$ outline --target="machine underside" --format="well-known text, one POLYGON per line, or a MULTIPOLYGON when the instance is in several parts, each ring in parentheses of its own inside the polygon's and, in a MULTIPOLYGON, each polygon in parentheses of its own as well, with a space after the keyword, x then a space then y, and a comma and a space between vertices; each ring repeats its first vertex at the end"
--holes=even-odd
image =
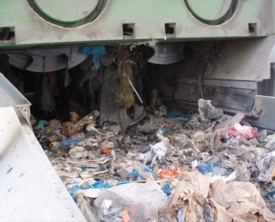
MULTIPOLYGON (((164 104, 170 109, 190 110, 196 109, 198 98, 211 100, 213 104, 229 113, 243 112, 247 117, 247 121, 256 126, 274 130, 272 110, 274 105, 274 46, 273 1, 244 1, 240 0, 224 1, 215 1, 210 4, 187 0, 179 0, 171 4, 164 0, 143 4, 138 1, 110 1, 104 0, 92 1, 83 1, 81 5, 72 1, 61 4, 50 1, 28 0, 17 3, 0 1, 1 12, 0 17, 0 71, 22 92, 34 102, 32 107, 44 112, 49 111, 57 115, 66 115, 58 109, 68 103, 68 99, 74 99, 86 109, 99 108, 110 95, 116 92, 102 93, 102 87, 108 79, 99 77, 106 72, 117 73, 109 79, 119 81, 122 61, 131 60, 132 77, 135 101, 140 105, 149 105, 151 101, 151 93, 155 89, 164 104), (106 64, 95 70, 94 58, 96 54, 83 53, 83 48, 105 46, 106 64), (47 100, 46 105, 40 102, 41 98, 47 100), (48 87, 47 98, 43 94, 48 87), (150 19, 139 15, 149 15, 150 19), (158 10, 152 10, 155 5, 158 10), (36 91, 41 91, 38 97, 36 91)), ((111 116, 105 108, 101 108, 101 116, 111 116)), ((106 117, 106 120, 119 120, 112 117, 106 117)), ((126 111, 129 115, 129 107, 125 107, 126 111)))

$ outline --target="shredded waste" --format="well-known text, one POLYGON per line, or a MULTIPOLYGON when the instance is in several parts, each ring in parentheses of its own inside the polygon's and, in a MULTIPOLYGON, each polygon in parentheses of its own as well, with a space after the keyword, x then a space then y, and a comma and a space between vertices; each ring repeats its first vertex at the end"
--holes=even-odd
POLYGON ((199 99, 198 104, 198 113, 185 114, 175 110, 168 113, 166 106, 161 106, 152 113, 152 107, 135 123, 130 125, 123 134, 121 127, 116 123, 111 123, 100 126, 99 121, 100 113, 96 110, 83 117, 74 112, 71 113, 71 122, 62 122, 56 119, 49 121, 39 120, 33 127, 36 136, 53 166, 83 214, 88 221, 121 221, 125 222, 134 221, 232 221, 275 221, 275 135, 268 135, 267 129, 260 131, 243 121, 244 114, 238 113, 234 116, 225 115, 222 110, 214 107, 209 100, 199 99))

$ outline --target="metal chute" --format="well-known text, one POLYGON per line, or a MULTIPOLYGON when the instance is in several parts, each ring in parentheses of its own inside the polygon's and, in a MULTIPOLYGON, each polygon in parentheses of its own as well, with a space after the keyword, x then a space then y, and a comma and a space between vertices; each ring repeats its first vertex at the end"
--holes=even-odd
POLYGON ((66 48, 42 49, 35 50, 17 51, 14 53, 8 53, 10 64, 20 69, 21 69, 33 72, 50 72, 67 68, 71 68, 79 64, 88 57, 82 53, 82 47, 68 47, 66 48))

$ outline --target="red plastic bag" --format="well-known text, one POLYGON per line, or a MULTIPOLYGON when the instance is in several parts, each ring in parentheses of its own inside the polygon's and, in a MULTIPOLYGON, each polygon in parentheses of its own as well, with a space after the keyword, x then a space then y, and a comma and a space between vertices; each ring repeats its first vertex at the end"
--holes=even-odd
POLYGON ((235 123, 233 128, 228 129, 226 128, 221 128, 216 130, 215 132, 219 132, 222 139, 225 139, 226 137, 225 133, 226 134, 231 137, 236 137, 240 136, 246 139, 247 140, 249 140, 253 138, 258 137, 258 133, 255 131, 253 127, 249 126, 241 125, 237 123, 235 123))
POLYGON ((184 167, 179 167, 181 168, 170 168, 164 169, 160 171, 157 173, 158 177, 168 179, 176 178, 178 177, 178 173, 180 173, 186 170, 184 167))
POLYGON ((235 122, 234 127, 237 133, 241 135, 242 136, 247 139, 251 139, 255 137, 258 137, 258 133, 255 131, 253 127, 249 126, 247 126, 243 125, 243 126, 237 123, 236 124, 235 122))

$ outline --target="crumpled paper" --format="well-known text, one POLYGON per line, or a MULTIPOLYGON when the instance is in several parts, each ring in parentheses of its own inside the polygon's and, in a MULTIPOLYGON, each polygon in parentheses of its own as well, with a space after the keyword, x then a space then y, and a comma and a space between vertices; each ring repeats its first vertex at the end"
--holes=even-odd
POLYGON ((172 195, 169 197, 165 214, 166 221, 177 221, 178 211, 182 215, 183 221, 206 221, 202 218, 210 218, 210 221, 249 221, 253 222, 262 221, 275 221, 275 216, 267 207, 259 192, 253 184, 249 182, 232 182, 226 183, 222 180, 218 179, 211 185, 211 175, 205 176, 194 170, 194 172, 184 172, 178 176, 179 181, 172 195))

